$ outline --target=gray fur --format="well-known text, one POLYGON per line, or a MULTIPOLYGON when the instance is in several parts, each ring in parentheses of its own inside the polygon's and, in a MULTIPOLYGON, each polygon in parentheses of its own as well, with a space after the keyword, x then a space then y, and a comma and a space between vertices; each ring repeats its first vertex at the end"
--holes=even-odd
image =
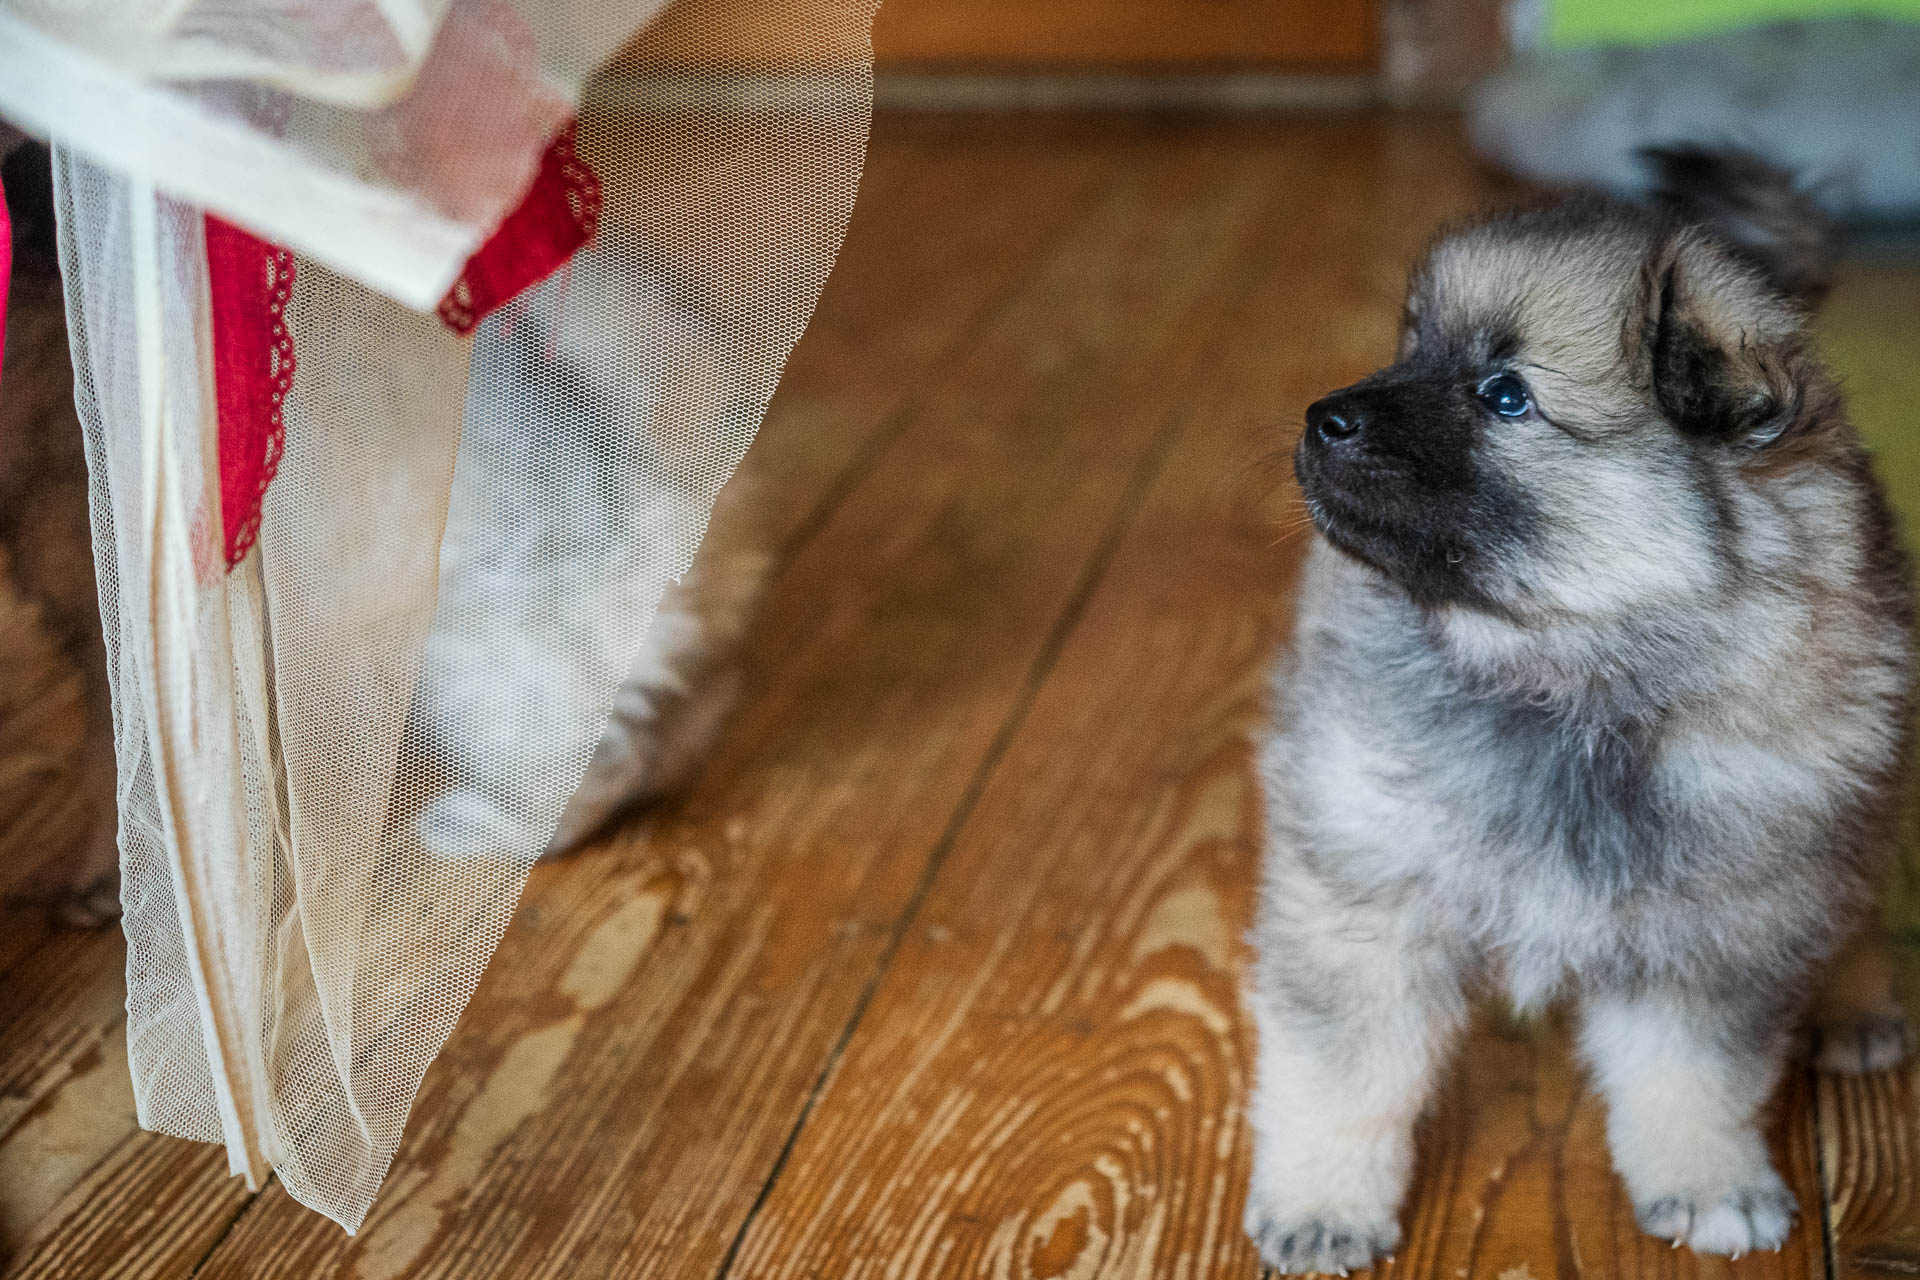
MULTIPOLYGON (((1609 1142, 1645 1229, 1714 1253, 1778 1246, 1792 1222, 1792 1197, 1770 1166, 1758 1126, 1821 968, 1856 929, 1887 850, 1907 736, 1911 674, 1909 578, 1881 493, 1792 296, 1728 231, 1661 210, 1585 198, 1485 220, 1439 240, 1413 278, 1399 361, 1315 406, 1296 463, 1318 529, 1304 575, 1293 642, 1275 678, 1274 723, 1259 756, 1269 831, 1250 1000, 1260 1037, 1248 1230, 1281 1271, 1365 1262, 1299 1241, 1366 1240, 1388 1248, 1412 1164, 1412 1128, 1475 988, 1490 987, 1525 1009, 1563 998, 1579 1004, 1581 1050, 1610 1109, 1609 1142), (1480 396, 1502 374, 1530 392, 1524 416, 1499 417, 1480 396)), ((1878 1029, 1873 1059, 1905 1034, 1878 1029)))
POLYGON ((691 474, 670 433, 757 417, 760 407, 728 398, 732 380, 713 366, 728 339, 715 321, 657 289, 641 264, 604 247, 528 292, 484 322, 475 339, 466 416, 442 549, 439 598, 408 731, 437 775, 415 822, 423 846, 439 854, 466 856, 540 846, 532 821, 554 813, 548 788, 577 762, 576 751, 599 733, 592 757, 545 844, 551 854, 570 850, 628 805, 660 798, 687 784, 731 709, 738 682, 738 650, 768 564, 737 482, 716 512, 717 533, 679 582, 668 578, 707 481, 691 474), (598 345, 609 333, 634 359, 609 370, 598 345))

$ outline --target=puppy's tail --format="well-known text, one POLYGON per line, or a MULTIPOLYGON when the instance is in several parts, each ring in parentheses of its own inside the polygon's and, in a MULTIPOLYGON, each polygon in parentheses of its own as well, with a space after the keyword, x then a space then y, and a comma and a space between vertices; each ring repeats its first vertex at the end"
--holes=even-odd
POLYGON ((1811 308, 1821 302, 1832 283, 1834 235, 1832 226, 1811 199, 1797 187, 1793 178, 1750 152, 1685 144, 1644 148, 1639 154, 1651 174, 1655 199, 1685 219, 1710 228, 1761 269, 1787 294, 1811 308))

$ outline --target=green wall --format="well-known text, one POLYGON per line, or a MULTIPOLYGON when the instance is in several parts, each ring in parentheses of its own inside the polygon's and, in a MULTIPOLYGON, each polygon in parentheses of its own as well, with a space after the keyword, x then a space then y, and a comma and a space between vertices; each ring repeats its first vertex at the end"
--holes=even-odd
POLYGON ((1769 21, 1866 14, 1920 21, 1920 0, 1543 0, 1548 6, 1547 41, 1557 47, 1607 43, 1649 44, 1769 21))

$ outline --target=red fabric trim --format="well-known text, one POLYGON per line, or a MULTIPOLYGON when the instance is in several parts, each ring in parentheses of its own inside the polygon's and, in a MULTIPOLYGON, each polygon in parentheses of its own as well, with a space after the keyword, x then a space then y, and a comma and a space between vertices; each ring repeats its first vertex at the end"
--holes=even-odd
POLYGON ((230 570, 244 558, 258 536, 263 498, 277 470, 284 448, 283 403, 296 369, 293 342, 285 317, 294 277, 293 254, 209 214, 205 216, 205 236, 212 316, 213 359, 218 420, 218 446, 225 563, 230 570))
POLYGON ((437 314, 456 333, 467 334, 488 314, 555 271, 594 236, 601 210, 601 186, 596 172, 575 152, 576 122, 570 119, 549 143, 526 195, 467 263, 461 275, 439 305, 437 314))

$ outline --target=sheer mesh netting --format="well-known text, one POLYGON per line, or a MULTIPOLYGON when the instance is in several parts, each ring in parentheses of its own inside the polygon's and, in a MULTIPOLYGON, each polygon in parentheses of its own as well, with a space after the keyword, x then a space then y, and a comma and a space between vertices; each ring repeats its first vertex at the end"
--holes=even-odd
POLYGON ((98 576, 114 688, 133 1076, 144 1126, 228 1146, 231 1168, 255 1181, 274 1169, 296 1197, 354 1229, 394 1156, 414 1093, 470 996, 637 660, 662 590, 687 569, 715 497, 748 446, 836 254, 857 184, 871 106, 868 0, 802 0, 742 25, 742 6, 675 5, 599 80, 581 81, 652 8, 574 3, 176 5, 141 39, 89 40, 110 4, 0 3, 0 25, 219 127, 245 127, 250 155, 279 155, 226 201, 207 161, 177 185, 161 160, 95 136, 91 105, 0 95, 0 108, 52 137, 77 389, 91 472, 98 576), (283 403, 284 443, 251 548, 230 570, 221 554, 221 488, 207 246, 209 210, 296 250, 282 321, 296 360, 283 403), (433 307, 527 186, 544 149, 577 109, 577 148, 600 182, 599 226, 583 249, 461 336, 433 307), (286 174, 317 204, 259 219, 286 174), (397 209, 430 220, 434 234, 377 225, 397 209), (436 70, 448 39, 468 46, 436 70))

